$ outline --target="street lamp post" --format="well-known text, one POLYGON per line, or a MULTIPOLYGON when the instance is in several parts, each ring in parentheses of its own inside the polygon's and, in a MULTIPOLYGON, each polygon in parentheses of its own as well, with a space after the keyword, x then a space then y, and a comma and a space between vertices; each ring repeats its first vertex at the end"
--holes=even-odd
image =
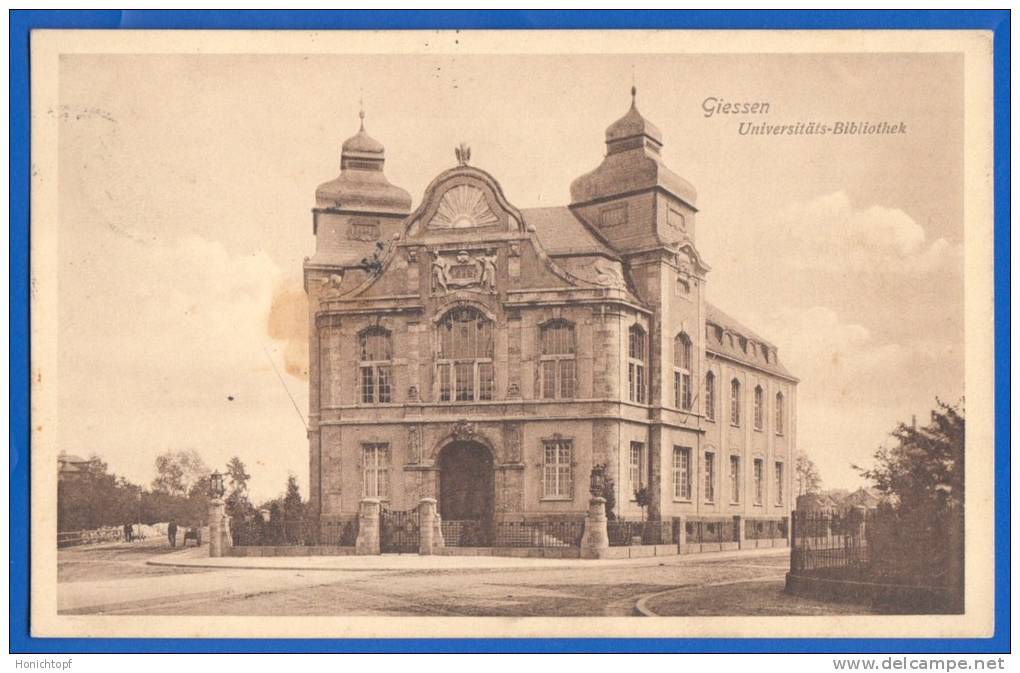
POLYGON ((223 553, 225 506, 223 496, 225 492, 222 474, 217 470, 210 475, 209 533, 210 557, 221 557, 223 553))

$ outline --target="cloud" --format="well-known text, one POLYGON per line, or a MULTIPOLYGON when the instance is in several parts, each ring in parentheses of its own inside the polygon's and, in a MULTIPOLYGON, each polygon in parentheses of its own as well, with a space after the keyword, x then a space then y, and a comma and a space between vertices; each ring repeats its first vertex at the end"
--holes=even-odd
POLYGON ((963 250, 941 237, 929 242, 924 227, 902 210, 873 204, 862 208, 855 208, 845 191, 838 191, 794 204, 777 214, 772 232, 783 252, 783 264, 795 269, 816 271, 870 273, 926 274, 959 262, 963 250))

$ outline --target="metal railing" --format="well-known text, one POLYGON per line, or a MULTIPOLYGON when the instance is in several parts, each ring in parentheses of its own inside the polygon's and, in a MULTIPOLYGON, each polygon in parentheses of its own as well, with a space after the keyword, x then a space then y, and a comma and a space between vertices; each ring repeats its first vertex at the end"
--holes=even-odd
POLYGON ((673 520, 657 521, 631 521, 619 519, 607 521, 607 530, 610 546, 649 545, 676 544, 676 524, 673 520))
POLYGON ((447 520, 443 519, 440 524, 445 546, 450 547, 487 547, 492 546, 492 526, 479 520, 447 520))
POLYGON ((102 542, 117 541, 125 540, 123 527, 108 527, 92 530, 57 532, 57 547, 62 548, 102 542))
POLYGON ((493 547, 579 547, 584 530, 584 520, 580 519, 572 520, 543 520, 512 522, 499 522, 494 524, 494 534, 493 547))
POLYGON ((787 536, 787 525, 785 520, 779 519, 759 519, 749 518, 745 520, 745 539, 753 540, 766 539, 785 539, 787 536))
POLYGON ((241 522, 231 521, 231 532, 234 546, 353 546, 357 538, 358 526, 358 519, 319 522, 315 519, 307 520, 290 520, 264 521, 258 518, 241 522))
POLYGON ((738 532, 735 522, 732 517, 727 518, 691 520, 686 521, 686 543, 691 544, 706 544, 734 542, 738 541, 738 532))

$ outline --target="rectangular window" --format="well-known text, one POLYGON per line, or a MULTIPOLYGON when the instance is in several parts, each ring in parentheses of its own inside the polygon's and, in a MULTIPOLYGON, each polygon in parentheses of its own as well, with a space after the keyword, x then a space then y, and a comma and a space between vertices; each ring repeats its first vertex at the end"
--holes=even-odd
POLYGON ((557 362, 553 360, 542 361, 542 398, 549 399, 555 398, 556 394, 556 380, 557 362))
POLYGON ((630 401, 644 404, 646 400, 646 391, 645 368, 643 365, 631 362, 629 368, 630 401))
POLYGON ((673 446, 673 488, 674 498, 681 500, 691 500, 691 449, 687 447, 673 446))
POLYGON ((704 477, 704 502, 711 503, 715 501, 715 493, 714 489, 715 483, 715 454, 712 452, 705 452, 704 457, 705 468, 704 477))
POLYGON ((372 497, 384 499, 389 497, 389 445, 385 443, 371 443, 363 445, 363 491, 364 497, 372 497))
POLYGON ((374 368, 370 366, 361 368, 361 400, 363 404, 370 404, 374 402, 375 389, 374 382, 374 368))
POLYGON ((438 369, 440 396, 440 401, 451 401, 452 397, 451 370, 451 365, 447 364, 439 364, 438 369))
POLYGON ((458 363, 454 365, 456 401, 474 401, 474 367, 473 363, 458 363))
POLYGON ((544 441, 543 490, 543 498, 572 498, 572 440, 558 439, 544 441))
POLYGON ((784 469, 784 463, 778 460, 775 464, 775 481, 776 505, 782 505, 784 500, 784 489, 783 491, 784 477, 783 473, 784 469))
POLYGON ((754 473, 753 477, 754 483, 754 504, 759 505, 763 504, 764 498, 764 461, 760 458, 755 458, 753 465, 754 473))
POLYGON ((740 503, 740 456, 730 456, 730 487, 731 503, 740 503))
POLYGON ((378 403, 391 403, 391 367, 388 365, 377 366, 378 403))
POLYGON ((479 400, 492 400, 494 387, 494 368, 492 363, 488 362, 480 362, 477 366, 478 368, 479 386, 479 400))
POLYGON ((559 373, 560 375, 560 398, 567 399, 575 397, 575 361, 565 359, 560 361, 559 373))
POLYGON ((636 491, 640 489, 643 485, 644 444, 640 442, 636 442, 632 441, 630 446, 629 478, 631 490, 631 497, 633 498, 636 491))

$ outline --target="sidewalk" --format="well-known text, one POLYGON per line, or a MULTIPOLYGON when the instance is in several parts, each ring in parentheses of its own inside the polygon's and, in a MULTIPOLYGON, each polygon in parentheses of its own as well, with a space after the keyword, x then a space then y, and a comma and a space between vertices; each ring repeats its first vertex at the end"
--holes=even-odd
POLYGON ((189 568, 308 571, 408 571, 415 570, 448 571, 497 569, 544 569, 595 568, 615 566, 654 566, 716 561, 721 560, 789 555, 789 548, 771 548, 630 559, 548 559, 487 556, 422 556, 415 554, 389 554, 365 556, 230 557, 210 558, 207 547, 162 555, 146 561, 148 565, 189 568))

